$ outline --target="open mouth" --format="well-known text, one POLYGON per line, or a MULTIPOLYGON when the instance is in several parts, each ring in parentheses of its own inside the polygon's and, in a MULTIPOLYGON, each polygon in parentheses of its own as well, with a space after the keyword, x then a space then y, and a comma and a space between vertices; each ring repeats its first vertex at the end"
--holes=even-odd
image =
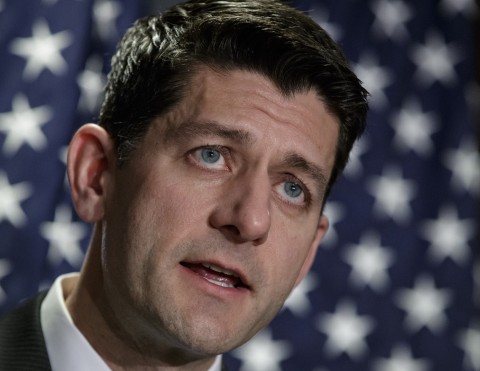
POLYGON ((232 271, 218 266, 210 263, 197 263, 181 262, 180 264, 185 267, 189 269, 211 283, 219 286, 225 288, 249 288, 242 280, 238 274, 232 271))

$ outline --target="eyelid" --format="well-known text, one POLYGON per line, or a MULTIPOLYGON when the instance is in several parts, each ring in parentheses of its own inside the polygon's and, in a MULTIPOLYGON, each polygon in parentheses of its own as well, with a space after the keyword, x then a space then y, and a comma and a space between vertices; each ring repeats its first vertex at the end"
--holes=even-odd
POLYGON ((308 180, 303 184, 309 184, 310 186, 311 194, 315 196, 315 198, 322 199, 328 184, 329 179, 327 175, 327 171, 317 164, 296 153, 288 153, 283 160, 284 168, 287 169, 293 169, 293 173, 302 175, 299 178, 308 180))
MULTIPOLYGON (((230 148, 223 145, 215 144, 202 144, 188 151, 188 155, 191 159, 190 161, 194 162, 194 165, 202 169, 213 172, 231 171, 233 158, 230 148), (204 166, 194 157, 195 153, 202 149, 212 149, 218 151, 221 155, 225 164, 222 169, 215 169, 214 167, 204 166)), ((299 177, 289 172, 286 172, 279 175, 279 179, 272 184, 274 188, 286 182, 292 182, 298 184, 301 188, 303 192, 304 198, 303 202, 297 203, 290 201, 284 196, 283 197, 279 195, 283 202, 288 204, 294 207, 308 209, 313 201, 311 188, 306 184, 314 182, 311 180, 310 182, 306 182, 299 177)))
POLYGON ((226 171, 230 170, 229 162, 231 161, 230 157, 230 152, 228 148, 224 146, 218 145, 211 145, 207 144, 205 145, 198 146, 188 151, 187 156, 195 165, 202 169, 210 171, 226 171), (219 152, 223 159, 223 169, 215 169, 214 166, 210 166, 202 165, 199 160, 196 156, 197 151, 206 149, 214 150, 219 152))
POLYGON ((292 202, 287 199, 282 198, 285 202, 291 205, 296 207, 307 208, 311 205, 312 201, 312 194, 310 190, 306 184, 300 179, 292 174, 288 173, 287 172, 281 182, 278 182, 276 186, 289 182, 295 183, 299 185, 303 191, 304 199, 302 203, 298 203, 292 202))
POLYGON ((207 145, 203 145, 199 146, 192 151, 196 151, 202 149, 212 149, 217 151, 226 159, 230 157, 230 149, 222 145, 211 144, 213 145, 208 144, 207 145))

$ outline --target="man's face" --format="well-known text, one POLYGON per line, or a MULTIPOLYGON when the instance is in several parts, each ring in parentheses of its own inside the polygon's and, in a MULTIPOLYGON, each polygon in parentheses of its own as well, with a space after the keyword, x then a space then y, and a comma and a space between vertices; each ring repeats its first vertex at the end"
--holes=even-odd
POLYGON ((250 72, 236 71, 221 74, 205 68, 196 74, 187 96, 172 113, 155 121, 125 167, 116 169, 106 195, 103 229, 102 263, 106 299, 125 332, 138 343, 161 349, 167 346, 201 355, 225 352, 243 343, 271 321, 294 286, 306 272, 328 223, 320 214, 325 190, 333 165, 339 124, 312 90, 285 99, 268 79, 250 72))

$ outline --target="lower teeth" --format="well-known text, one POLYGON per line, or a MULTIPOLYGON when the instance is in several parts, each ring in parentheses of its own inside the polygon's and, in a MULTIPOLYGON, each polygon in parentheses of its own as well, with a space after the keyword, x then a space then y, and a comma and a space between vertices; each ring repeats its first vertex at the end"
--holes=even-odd
POLYGON ((227 288, 233 288, 236 287, 232 285, 224 282, 221 282, 207 278, 204 278, 208 281, 219 286, 227 288))

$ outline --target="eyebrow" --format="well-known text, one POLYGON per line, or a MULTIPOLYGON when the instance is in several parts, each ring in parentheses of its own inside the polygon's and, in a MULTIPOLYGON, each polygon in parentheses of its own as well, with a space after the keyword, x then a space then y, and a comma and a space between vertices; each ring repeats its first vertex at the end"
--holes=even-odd
POLYGON ((313 163, 307 160, 302 156, 298 154, 293 152, 288 152, 285 156, 282 162, 282 165, 288 168, 293 168, 305 173, 309 176, 316 182, 318 186, 319 194, 322 194, 326 188, 328 183, 328 178, 324 169, 313 163))
POLYGON ((248 145, 253 143, 254 139, 249 132, 239 129, 230 129, 214 121, 209 121, 207 122, 186 122, 181 124, 177 127, 168 129, 165 134, 164 139, 166 143, 171 143, 175 141, 188 140, 200 136, 209 136, 218 137, 231 140, 239 143, 248 145))
MULTIPOLYGON (((164 137, 165 143, 169 144, 177 141, 188 140, 200 136, 209 136, 225 138, 246 145, 252 144, 256 141, 251 134, 247 131, 239 129, 229 129, 215 121, 200 122, 192 121, 183 123, 176 127, 169 127, 166 131, 164 137)), ((326 188, 328 183, 328 177, 325 170, 307 159, 301 155, 295 152, 287 152, 284 156, 281 162, 281 167, 296 169, 308 175, 318 186, 318 191, 321 195, 326 188)))

